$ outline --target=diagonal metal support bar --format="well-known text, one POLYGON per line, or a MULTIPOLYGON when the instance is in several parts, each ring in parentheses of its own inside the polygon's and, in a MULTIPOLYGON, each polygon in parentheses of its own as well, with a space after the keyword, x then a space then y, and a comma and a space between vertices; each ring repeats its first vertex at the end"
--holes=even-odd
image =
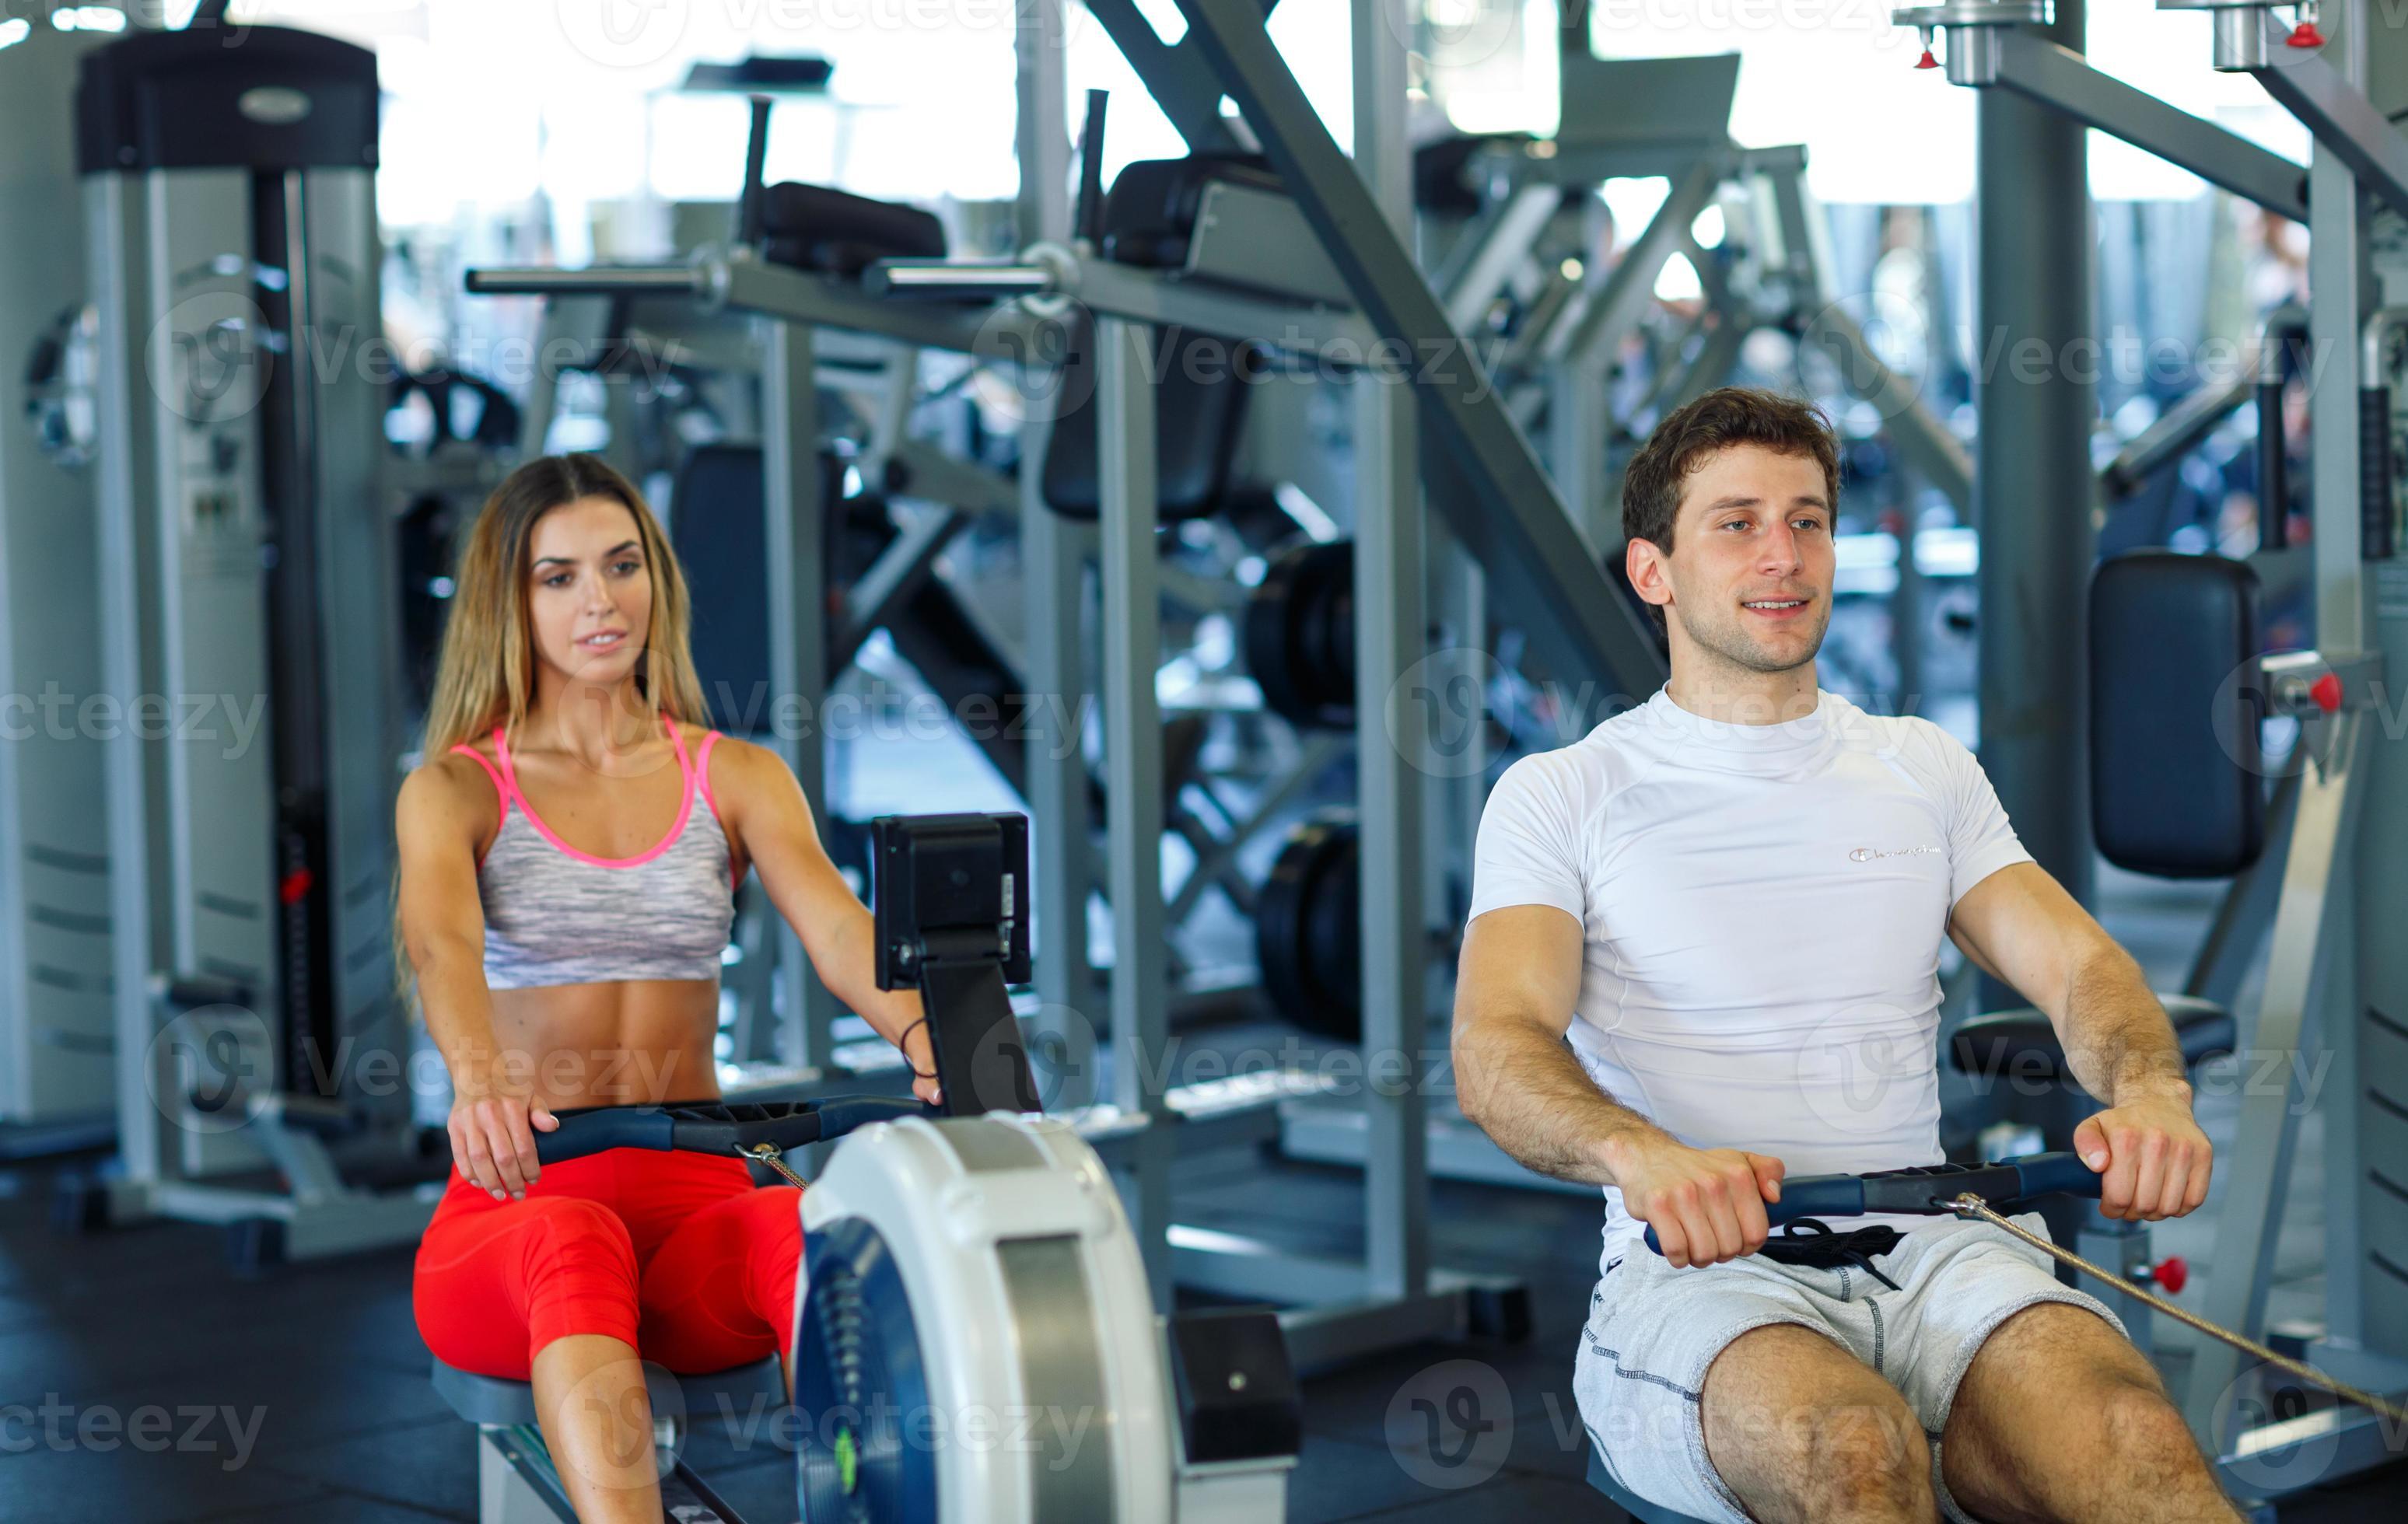
MULTIPOLYGON (((1222 93, 1210 68, 1188 39, 1167 45, 1132 0, 1087 0, 1086 9, 1101 24, 1191 150, 1197 152, 1254 152, 1221 114, 1219 105, 1222 93)), ((1266 17, 1278 0, 1260 0, 1259 8, 1266 17)))
POLYGON ((1595 355, 1609 361, 1649 304, 1663 266, 1687 239, 1693 223, 1711 200, 1722 176, 1718 165, 1702 158, 1677 178, 1645 230, 1609 271, 1585 282, 1575 310, 1553 331, 1542 352, 1549 364, 1595 355))
MULTIPOLYGON (((2146 150, 2238 196, 2300 222, 2307 220, 2306 168, 2100 71, 2073 50, 2041 36, 2011 28, 2000 28, 1998 84, 2146 150)), ((2285 67, 2265 73, 2288 73, 2288 59, 2285 67)))
POLYGON ((2247 71, 2275 101, 2292 114, 2358 178, 2358 181, 2403 216, 2408 216, 2408 141, 2358 87, 2321 57, 2285 56, 2277 41, 2279 65, 2247 71))
POLYGON ((1599 564, 1597 550, 1577 528, 1471 349, 1456 332, 1348 158, 1340 152, 1267 35, 1256 0, 1177 0, 1191 28, 1185 45, 1197 47, 1253 128, 1367 317, 1390 346, 1403 346, 1428 427, 1469 491, 1430 492, 1455 531, 1491 574, 1518 573, 1532 595, 1525 604, 1536 639, 1570 661, 1557 671, 1566 677, 1602 677, 1641 697, 1661 685, 1667 669, 1652 634, 1599 564))

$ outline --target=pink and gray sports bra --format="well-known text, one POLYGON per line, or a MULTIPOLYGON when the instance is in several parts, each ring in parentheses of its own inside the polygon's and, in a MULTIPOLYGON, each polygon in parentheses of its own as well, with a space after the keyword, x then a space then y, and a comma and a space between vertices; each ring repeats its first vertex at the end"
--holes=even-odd
POLYGON ((570 847, 538 817, 520 792, 502 728, 492 733, 498 767, 466 744, 453 747, 486 769, 499 794, 502 822, 479 865, 478 879, 485 923, 484 968, 488 988, 498 990, 634 980, 718 978, 734 916, 733 856, 710 799, 707 772, 717 732, 709 733, 690 763, 680 728, 663 715, 685 784, 680 814, 664 840, 639 856, 614 861, 570 847))

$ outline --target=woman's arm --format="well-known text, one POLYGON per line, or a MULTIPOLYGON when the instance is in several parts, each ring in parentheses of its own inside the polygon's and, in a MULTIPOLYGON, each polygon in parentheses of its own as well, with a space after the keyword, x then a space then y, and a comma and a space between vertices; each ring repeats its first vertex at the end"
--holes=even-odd
POLYGON ((711 791, 728 831, 761 878, 774 905, 800 938, 816 972, 831 992, 889 1042, 898 1044, 915 1073, 914 1093, 932 1104, 939 1100, 931 1042, 916 990, 881 991, 874 981, 874 920, 824 851, 811 810, 793 772, 779 756, 762 747, 724 736, 711 755, 711 791))
POLYGON ((495 1196, 520 1196, 539 1173, 531 1128, 558 1125, 540 1103, 531 1102, 536 1055, 499 1053, 483 972, 484 927, 478 887, 476 851, 486 822, 494 817, 491 785, 464 759, 424 764, 405 779, 396 806, 401 930, 426 1025, 446 1062, 455 1095, 449 1125, 455 1157, 463 1175, 495 1196))

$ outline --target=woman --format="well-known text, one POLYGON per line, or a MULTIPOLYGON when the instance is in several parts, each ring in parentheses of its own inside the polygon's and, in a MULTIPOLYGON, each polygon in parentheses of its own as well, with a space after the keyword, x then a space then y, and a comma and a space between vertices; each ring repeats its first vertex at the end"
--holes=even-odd
POLYGON ((399 793, 397 935, 455 1093, 449 1126, 457 1171, 417 1253, 414 1303, 420 1332, 437 1358, 466 1371, 532 1380, 543 1431, 581 1521, 662 1518, 639 1356, 681 1371, 724 1370, 781 1348, 794 1325, 801 1247, 797 1189, 755 1189, 742 1160, 624 1149, 539 1167, 533 1142, 560 1107, 714 1100, 719 972, 738 883, 753 869, 833 993, 907 1055, 922 1099, 936 1101, 933 1057, 916 995, 874 988, 872 920, 824 852, 797 779, 774 753, 710 730, 690 654, 687 588, 655 520, 631 483, 593 456, 537 459, 513 472, 484 506, 465 553, 426 727, 426 759, 399 793))

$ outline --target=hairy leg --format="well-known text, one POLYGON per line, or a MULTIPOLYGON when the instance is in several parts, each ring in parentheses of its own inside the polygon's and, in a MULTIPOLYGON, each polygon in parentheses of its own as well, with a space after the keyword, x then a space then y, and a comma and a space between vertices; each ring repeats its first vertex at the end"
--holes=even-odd
POLYGON ((2000 1524, 2044 1524, 2057 1520, 2114 1520, 2117 1524, 2194 1524, 2239 1519, 2149 1360, 2110 1324, 2084 1307, 2042 1302, 2009 1317, 1986 1338, 1960 1383, 1942 1434, 1942 1469, 1948 1489, 1964 1511, 2000 1524))
POLYGON ((1913 1412, 1896 1389, 1831 1339, 1804 1326, 1777 1324, 1749 1331, 1727 1346, 1709 1369, 1700 1392, 1708 1453, 1716 1472, 1761 1524, 1928 1524, 1937 1517, 1929 1449, 1913 1412))

